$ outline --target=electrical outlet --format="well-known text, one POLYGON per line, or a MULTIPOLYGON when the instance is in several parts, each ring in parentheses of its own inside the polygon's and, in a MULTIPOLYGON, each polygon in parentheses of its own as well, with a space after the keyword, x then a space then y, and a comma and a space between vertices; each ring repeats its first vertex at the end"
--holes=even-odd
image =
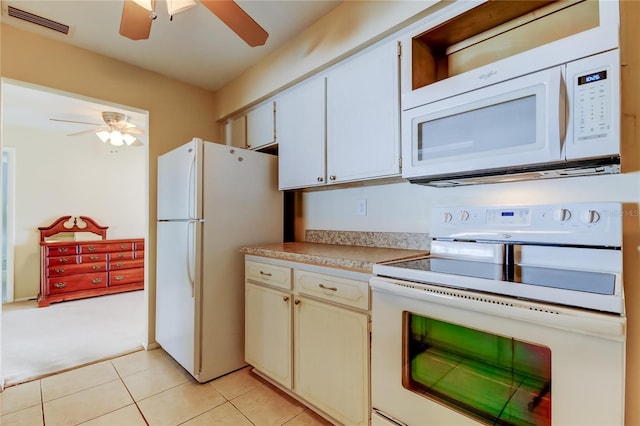
POLYGON ((357 199, 356 210, 356 214, 359 215, 366 216, 367 214, 367 200, 365 199, 359 199, 358 201, 357 199))

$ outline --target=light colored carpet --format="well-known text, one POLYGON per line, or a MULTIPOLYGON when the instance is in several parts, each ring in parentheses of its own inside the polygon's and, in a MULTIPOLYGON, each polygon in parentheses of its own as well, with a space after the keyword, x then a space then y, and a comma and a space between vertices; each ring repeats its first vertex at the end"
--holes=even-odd
POLYGON ((137 350, 142 348, 145 306, 144 301, 144 290, 51 304, 49 307, 38 308, 35 301, 21 302, 2 305, 2 343, 0 347, 2 358, 2 373, 6 385, 18 383, 88 363, 137 350))

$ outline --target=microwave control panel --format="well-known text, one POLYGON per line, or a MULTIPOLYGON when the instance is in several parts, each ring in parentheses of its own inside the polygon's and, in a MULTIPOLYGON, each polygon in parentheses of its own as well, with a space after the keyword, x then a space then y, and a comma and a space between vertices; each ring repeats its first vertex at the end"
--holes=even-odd
POLYGON ((611 74, 609 66, 586 74, 579 75, 574 78, 574 92, 575 110, 574 123, 575 141, 586 141, 601 139, 607 139, 612 128, 612 118, 611 103, 612 99, 611 74))

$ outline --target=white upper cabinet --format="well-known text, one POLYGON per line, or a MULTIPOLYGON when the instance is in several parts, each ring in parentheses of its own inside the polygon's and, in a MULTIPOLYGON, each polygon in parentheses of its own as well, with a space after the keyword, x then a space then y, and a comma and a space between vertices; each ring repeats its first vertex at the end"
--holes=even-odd
POLYGON ((246 131, 246 114, 238 117, 233 118, 227 121, 225 129, 226 133, 226 138, 227 144, 235 147, 242 148, 247 148, 246 131))
POLYGON ((246 115, 246 148, 255 150, 276 143, 275 134, 276 130, 275 125, 275 102, 271 100, 249 111, 246 115))
POLYGON ((375 47, 337 65, 325 73, 304 82, 278 97, 278 112, 277 116, 279 157, 279 189, 296 189, 395 176, 400 176, 400 129, 399 59, 397 43, 393 41, 375 47))
POLYGON ((279 183, 280 189, 287 189, 308 187, 326 184, 325 169, 325 77, 315 77, 289 90, 278 97, 278 145, 279 167, 279 183))
POLYGON ((391 176, 397 176, 400 172, 400 133, 399 129, 400 111, 399 76, 399 59, 397 43, 393 40, 343 63, 332 69, 327 76, 327 172, 329 183, 353 181, 391 176))

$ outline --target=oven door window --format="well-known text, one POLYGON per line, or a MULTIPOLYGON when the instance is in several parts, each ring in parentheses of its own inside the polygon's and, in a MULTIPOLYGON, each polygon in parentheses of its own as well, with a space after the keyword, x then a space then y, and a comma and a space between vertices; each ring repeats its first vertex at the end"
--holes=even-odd
POLYGON ((549 348, 521 341, 514 338, 501 336, 422 316, 404 311, 403 328, 403 385, 406 389, 438 402, 487 424, 551 425, 551 352, 549 348))

